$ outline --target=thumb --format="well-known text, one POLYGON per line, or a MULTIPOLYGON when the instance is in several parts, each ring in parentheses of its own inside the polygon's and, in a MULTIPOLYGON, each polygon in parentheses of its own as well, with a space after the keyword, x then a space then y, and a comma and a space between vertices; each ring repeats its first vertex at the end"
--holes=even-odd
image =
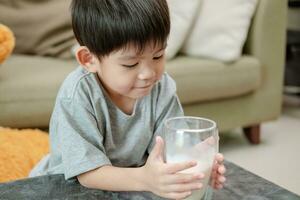
POLYGON ((163 160, 164 143, 163 139, 161 138, 163 137, 157 136, 155 139, 155 144, 151 153, 151 157, 152 156, 155 158, 159 158, 163 160))

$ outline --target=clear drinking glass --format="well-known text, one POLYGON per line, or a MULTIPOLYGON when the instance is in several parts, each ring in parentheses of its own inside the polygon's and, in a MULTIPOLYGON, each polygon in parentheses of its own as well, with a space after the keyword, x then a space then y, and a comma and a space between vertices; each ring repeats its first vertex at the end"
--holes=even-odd
POLYGON ((200 181, 204 184, 203 185, 202 189, 193 191, 191 196, 188 197, 187 200, 210 200, 212 197, 212 189, 209 185, 210 180, 210 176, 215 155, 218 151, 219 139, 217 127, 215 122, 209 119, 202 118, 196 117, 178 117, 167 119, 164 124, 165 155, 166 163, 175 163, 194 160, 197 161, 197 165, 194 167, 183 171, 180 173, 186 173, 203 172, 205 175, 204 179, 200 181))

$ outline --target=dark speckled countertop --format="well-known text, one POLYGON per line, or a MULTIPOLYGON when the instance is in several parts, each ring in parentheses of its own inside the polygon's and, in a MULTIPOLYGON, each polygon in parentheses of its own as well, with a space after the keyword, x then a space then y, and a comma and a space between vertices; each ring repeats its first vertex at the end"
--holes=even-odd
MULTIPOLYGON (((45 200, 49 199, 54 200, 98 200, 107 199, 112 200, 116 199, 141 200, 162 199, 152 194, 144 192, 106 192, 99 190, 85 188, 79 184, 77 180, 65 181, 63 175, 52 175, 48 176, 43 176, 31 178, 0 184, 0 200, 45 200)), ((230 162, 226 161, 225 163, 227 170, 226 174, 227 180, 225 187, 221 190, 215 190, 213 196, 213 200, 300 200, 300 196, 293 193, 266 180, 230 162)))

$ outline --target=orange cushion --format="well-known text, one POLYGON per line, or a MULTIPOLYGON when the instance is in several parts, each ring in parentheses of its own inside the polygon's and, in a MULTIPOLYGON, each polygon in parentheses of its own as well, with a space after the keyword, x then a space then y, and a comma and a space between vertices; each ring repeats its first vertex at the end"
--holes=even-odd
POLYGON ((26 178, 31 170, 35 165, 43 156, 49 152, 49 137, 47 133, 37 129, 34 130, 30 129, 26 129, 22 130, 5 128, 0 127, 0 182, 5 182, 23 178, 26 178))

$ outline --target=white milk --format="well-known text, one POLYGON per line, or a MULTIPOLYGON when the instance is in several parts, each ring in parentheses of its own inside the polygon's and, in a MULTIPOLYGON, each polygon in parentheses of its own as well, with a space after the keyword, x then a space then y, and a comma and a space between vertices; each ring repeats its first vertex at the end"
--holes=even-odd
MULTIPOLYGON (((212 171, 212 166, 215 153, 215 148, 212 146, 209 147, 207 146, 204 148, 198 144, 196 148, 192 148, 184 152, 181 150, 175 147, 176 148, 175 152, 177 152, 172 155, 169 155, 167 151, 166 156, 167 163, 176 163, 185 161, 189 161, 193 160, 197 161, 197 165, 194 167, 181 171, 183 173, 197 173, 201 172, 205 174, 205 176, 201 181, 203 185, 202 189, 192 191, 192 195, 185 199, 188 200, 200 200, 203 196, 205 193, 208 184, 209 184, 211 169, 212 171)), ((200 143, 200 145, 204 145, 202 144, 200 143)))

